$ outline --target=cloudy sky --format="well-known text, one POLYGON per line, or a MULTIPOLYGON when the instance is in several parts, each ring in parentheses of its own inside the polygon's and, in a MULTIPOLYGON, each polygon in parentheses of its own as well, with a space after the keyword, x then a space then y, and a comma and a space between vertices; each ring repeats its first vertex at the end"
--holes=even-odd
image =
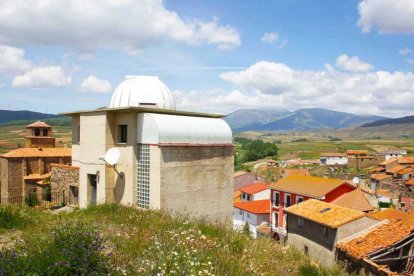
POLYGON ((128 75, 157 75, 173 92, 178 109, 227 113, 242 108, 286 109, 293 110, 309 107, 318 107, 363 114, 374 114, 394 117, 414 114, 414 0, 323 0, 213 1, 191 0, 1 0, 0 8, 0 109, 24 109, 53 113, 106 106, 115 87, 128 75))

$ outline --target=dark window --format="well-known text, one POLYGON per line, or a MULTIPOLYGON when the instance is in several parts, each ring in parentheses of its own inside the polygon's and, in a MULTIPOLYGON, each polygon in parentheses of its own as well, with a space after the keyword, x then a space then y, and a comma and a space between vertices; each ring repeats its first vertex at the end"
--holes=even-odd
POLYGON ((274 223, 275 227, 278 227, 279 225, 279 214, 278 213, 274 213, 274 223))
POLYGON ((297 203, 299 203, 303 202, 303 198, 301 197, 297 197, 297 203))
POLYGON ((304 254, 307 255, 309 254, 308 246, 304 246, 304 254))
POLYGON ((78 126, 77 137, 76 136, 77 139, 78 144, 80 141, 80 126, 78 126))
POLYGON ((40 129, 38 128, 37 127, 34 131, 34 135, 36 136, 40 136, 40 129))
POLYGON ((286 195, 286 207, 292 206, 291 205, 291 195, 286 195))
POLYGON ((119 125, 118 128, 118 143, 127 143, 127 125, 119 125))
POLYGON ((274 195, 274 203, 273 201, 274 206, 279 206, 280 200, 280 194, 277 192, 275 192, 274 195))
POLYGON ((48 136, 48 129, 43 129, 43 136, 48 136))

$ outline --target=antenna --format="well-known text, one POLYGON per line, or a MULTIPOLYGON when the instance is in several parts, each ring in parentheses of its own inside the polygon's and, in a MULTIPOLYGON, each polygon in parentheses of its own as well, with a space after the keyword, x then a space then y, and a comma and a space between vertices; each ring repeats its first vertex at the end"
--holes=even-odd
POLYGON ((120 153, 119 149, 115 148, 110 148, 106 153, 104 157, 100 157, 99 159, 104 161, 106 165, 113 167, 116 173, 122 178, 124 176, 118 172, 116 168, 116 164, 118 163, 120 157, 120 153))

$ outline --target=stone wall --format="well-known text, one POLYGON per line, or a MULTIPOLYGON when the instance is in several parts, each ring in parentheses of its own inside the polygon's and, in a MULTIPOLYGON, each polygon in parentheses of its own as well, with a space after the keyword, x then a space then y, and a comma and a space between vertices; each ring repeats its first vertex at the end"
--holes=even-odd
POLYGON ((79 167, 72 166, 60 164, 51 164, 51 175, 50 182, 52 197, 52 202, 55 198, 55 197, 64 195, 67 200, 70 204, 78 205, 78 202, 73 202, 75 197, 77 200, 78 195, 73 194, 73 189, 78 189, 79 185, 79 167), (76 188, 69 188, 74 187, 76 188))
POLYGON ((23 159, 19 158, 8 159, 8 173, 7 194, 6 198, 18 198, 23 196, 24 195, 23 186, 23 175, 22 160, 23 159))

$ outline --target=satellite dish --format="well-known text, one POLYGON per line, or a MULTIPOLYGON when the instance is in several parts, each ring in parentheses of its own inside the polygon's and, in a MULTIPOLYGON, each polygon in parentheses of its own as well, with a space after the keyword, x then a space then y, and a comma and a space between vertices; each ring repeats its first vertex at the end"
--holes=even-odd
POLYGON ((352 181, 353 181, 354 184, 359 184, 359 178, 358 177, 354 177, 352 181))
POLYGON ((108 150, 105 155, 104 160, 108 165, 112 166, 116 165, 119 160, 120 156, 120 152, 119 149, 115 148, 112 148, 108 150))

